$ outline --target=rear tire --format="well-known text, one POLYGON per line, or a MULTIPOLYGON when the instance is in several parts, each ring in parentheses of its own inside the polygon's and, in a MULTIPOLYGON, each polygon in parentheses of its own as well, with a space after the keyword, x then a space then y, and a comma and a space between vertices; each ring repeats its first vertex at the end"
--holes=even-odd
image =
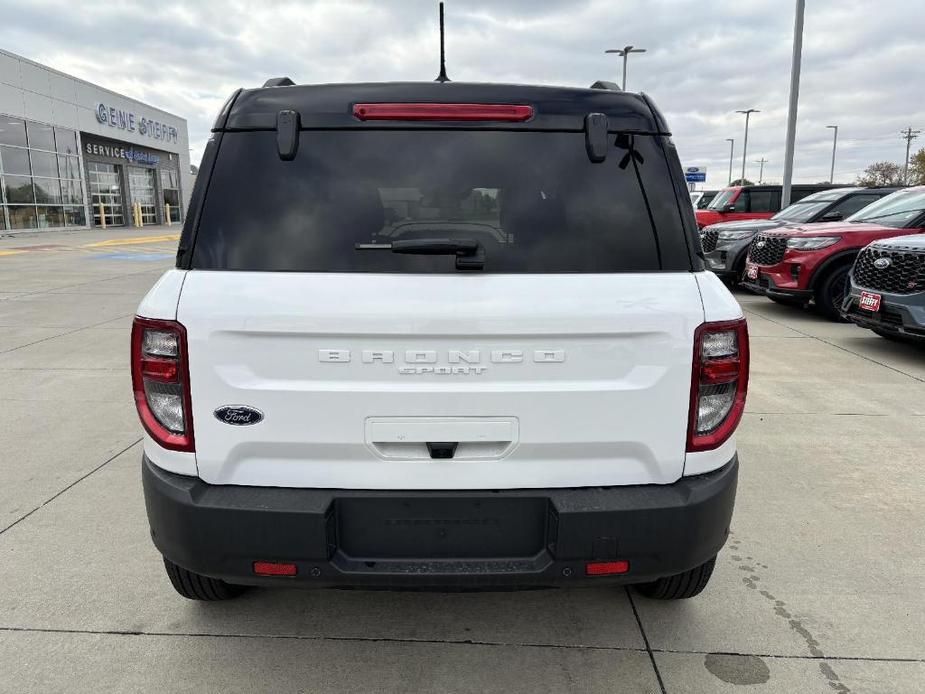
POLYGON ((690 570, 674 575, 661 578, 649 583, 636 585, 636 590, 646 598, 661 600, 668 600, 687 599, 698 595, 704 590, 712 575, 716 561, 715 556, 703 564, 690 570))
POLYGON ((167 574, 175 590, 183 597, 191 600, 210 601, 228 600, 237 597, 247 589, 243 586, 229 584, 223 581, 198 574, 183 568, 164 558, 164 563, 167 574))
POLYGON ((815 292, 815 302, 818 309, 825 317, 834 322, 848 322, 841 314, 841 306, 844 301, 848 288, 849 265, 843 265, 832 270, 823 277, 815 292))

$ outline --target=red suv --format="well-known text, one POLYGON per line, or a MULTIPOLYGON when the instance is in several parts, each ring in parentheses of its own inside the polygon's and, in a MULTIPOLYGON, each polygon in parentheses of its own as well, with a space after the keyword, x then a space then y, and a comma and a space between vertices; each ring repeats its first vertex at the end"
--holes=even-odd
MULTIPOLYGON (((705 209, 695 209, 695 216, 699 228, 722 222, 769 218, 781 209, 781 201, 782 185, 754 185, 752 186, 732 186, 721 190, 705 209)), ((809 185, 792 185, 791 196, 791 203, 796 202, 813 193, 836 187, 828 184, 809 185)))
POLYGON ((846 293, 849 271, 860 250, 869 243, 883 239, 925 232, 925 185, 897 191, 866 207, 843 222, 823 223, 759 233, 752 240, 746 265, 746 287, 779 303, 802 305, 812 299, 823 314, 833 320, 843 320, 839 312, 846 293))

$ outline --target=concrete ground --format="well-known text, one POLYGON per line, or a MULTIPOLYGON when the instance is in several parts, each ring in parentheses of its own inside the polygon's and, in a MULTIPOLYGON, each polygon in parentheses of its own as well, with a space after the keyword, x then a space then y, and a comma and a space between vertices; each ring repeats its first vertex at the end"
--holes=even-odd
POLYGON ((127 363, 130 321, 140 297, 172 261, 177 228, 24 235, 0 239, 0 481, 0 692, 190 691, 195 692, 333 691, 520 692, 923 692, 925 684, 925 349, 892 343, 854 326, 829 324, 810 312, 777 306, 762 298, 740 295, 750 323, 753 358, 748 410, 740 429, 741 475, 733 532, 706 593, 691 601, 660 604, 622 589, 466 594, 255 590, 225 605, 184 602, 171 588, 148 536, 140 485, 140 430, 132 401, 127 363))

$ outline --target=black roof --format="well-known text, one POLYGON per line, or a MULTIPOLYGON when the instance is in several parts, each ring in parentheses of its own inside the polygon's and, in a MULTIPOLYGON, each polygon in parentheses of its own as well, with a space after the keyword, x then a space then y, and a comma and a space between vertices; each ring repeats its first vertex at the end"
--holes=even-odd
POLYGON ((300 113, 302 129, 385 128, 403 127, 400 122, 390 121, 363 122, 353 117, 352 108, 355 103, 433 103, 526 104, 534 107, 534 117, 523 123, 487 123, 414 121, 414 128, 478 128, 583 131, 586 114, 603 113, 607 115, 609 131, 648 134, 669 134, 663 119, 645 95, 624 92, 606 88, 581 88, 454 82, 389 82, 341 84, 274 86, 240 90, 230 98, 212 130, 275 130, 279 111, 290 110, 300 113))

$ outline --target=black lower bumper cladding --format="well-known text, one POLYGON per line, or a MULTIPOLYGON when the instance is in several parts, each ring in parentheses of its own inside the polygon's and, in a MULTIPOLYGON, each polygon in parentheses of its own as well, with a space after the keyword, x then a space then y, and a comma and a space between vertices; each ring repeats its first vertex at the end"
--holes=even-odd
POLYGON ((191 571, 238 584, 334 587, 478 589, 642 582, 688 570, 712 558, 726 541, 734 503, 738 467, 737 456, 715 472, 684 478, 673 484, 591 488, 482 491, 369 491, 275 488, 210 485, 197 478, 178 475, 163 470, 143 458, 144 493, 153 542, 165 557, 191 571), (296 564, 295 577, 262 577, 252 573, 255 560, 296 564), (587 576, 587 562, 628 561, 629 571, 621 575, 587 576))

